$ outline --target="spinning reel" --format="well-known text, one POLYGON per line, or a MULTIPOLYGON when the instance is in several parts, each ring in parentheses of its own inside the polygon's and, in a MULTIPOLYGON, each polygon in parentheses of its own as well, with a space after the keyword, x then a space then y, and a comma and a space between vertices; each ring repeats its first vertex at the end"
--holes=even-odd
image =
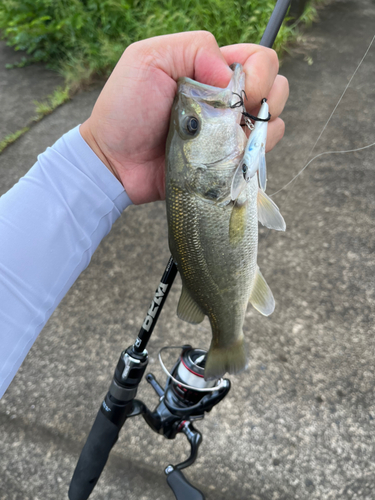
POLYGON ((205 412, 208 412, 226 396, 230 389, 230 380, 224 379, 219 385, 217 380, 208 382, 204 380, 203 376, 206 351, 183 345, 180 357, 174 366, 171 375, 167 380, 164 390, 159 384, 153 375, 149 373, 146 378, 159 397, 159 403, 152 413, 142 402, 135 400, 135 414, 141 414, 151 428, 168 439, 174 439, 179 432, 185 434, 191 448, 189 457, 184 461, 176 465, 168 465, 165 469, 168 483, 175 495, 177 500, 204 500, 204 495, 187 481, 181 471, 194 463, 198 454, 198 449, 202 441, 202 434, 193 426, 193 422, 203 419, 205 412))
MULTIPOLYGON (((173 440, 178 433, 184 433, 188 440, 191 448, 190 455, 183 463, 166 467, 167 482, 173 491, 177 500, 204 500, 203 494, 189 483, 180 471, 193 464, 196 459, 202 436, 193 426, 193 422, 200 419, 225 397, 230 389, 230 383, 228 379, 206 382, 203 377, 206 351, 183 345, 181 355, 168 376, 164 390, 150 372, 145 379, 151 384, 159 398, 159 403, 154 411, 150 411, 142 401, 135 399, 138 387, 148 363, 148 355, 146 346, 166 299, 177 272, 177 268, 171 257, 134 345, 122 352, 109 390, 101 406, 80 456, 70 485, 69 500, 86 500, 93 490, 107 461, 110 451, 117 440, 120 429, 127 419, 141 414, 151 429, 173 440)), ((259 45, 271 48, 290 4, 290 0, 278 0, 259 45)))
POLYGON ((181 471, 195 462, 202 439, 202 434, 192 425, 195 421, 203 419, 205 415, 228 394, 231 382, 227 379, 204 381, 204 369, 206 358, 206 350, 193 348, 189 345, 178 347, 182 352, 169 373, 161 359, 161 352, 176 347, 164 347, 159 353, 160 362, 168 376, 164 389, 150 372, 145 378, 154 389, 160 400, 153 412, 140 400, 135 399, 137 390, 148 364, 148 354, 145 347, 150 337, 177 271, 172 259, 170 259, 141 329, 134 344, 121 353, 109 390, 103 401, 87 440, 83 448, 72 479, 69 491, 69 500, 84 500, 89 497, 99 478, 112 448, 117 441, 120 429, 128 418, 142 415, 147 424, 156 432, 169 439, 174 439, 178 433, 184 433, 190 445, 190 455, 186 460, 176 465, 168 465, 165 469, 168 484, 174 493, 177 500, 204 500, 204 494, 188 482, 181 471))

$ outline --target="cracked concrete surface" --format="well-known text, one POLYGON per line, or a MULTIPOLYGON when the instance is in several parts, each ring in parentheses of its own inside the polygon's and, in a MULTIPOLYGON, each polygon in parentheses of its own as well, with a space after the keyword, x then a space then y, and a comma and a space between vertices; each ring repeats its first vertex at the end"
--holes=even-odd
MULTIPOLYGON (((258 263, 276 298, 276 312, 266 319, 249 307, 245 324, 245 334, 250 355, 249 370, 233 378, 230 394, 198 426, 204 437, 197 463, 185 473, 205 494, 208 500, 294 500, 373 499, 375 486, 374 438, 375 406, 374 399, 375 221, 375 148, 354 153, 320 156, 292 186, 275 197, 288 226, 285 235, 261 229, 258 263)), ((50 319, 0 403, 0 500, 51 499, 67 498, 68 485, 78 457, 110 381, 120 352, 134 340, 169 257, 164 203, 128 208, 98 249, 88 269, 80 277, 50 319)), ((320 12, 320 21, 306 34, 312 65, 308 65, 302 54, 287 58, 280 72, 290 79, 290 99, 283 114, 287 133, 276 149, 267 155, 269 174, 268 194, 277 190, 302 168, 312 147, 375 33, 375 3, 371 0, 338 0, 320 12)), ((127 421, 91 499, 172 500, 173 495, 164 481, 163 467, 186 456, 188 448, 182 436, 170 442, 148 429, 141 418, 127 421)), ((375 45, 359 70, 314 153, 359 148, 375 141, 374 91, 375 45)), ((64 133, 88 116, 98 94, 98 90, 80 94, 39 123, 0 156, 0 191, 4 192, 31 167, 37 155, 64 133)), ((197 328, 179 321, 175 313, 181 285, 177 279, 149 345, 150 369, 160 381, 165 379, 155 357, 160 346, 187 343, 207 349, 211 335, 207 321, 197 328)), ((144 381, 137 393, 152 409, 158 400, 144 381)))
POLYGON ((12 134, 26 126, 31 119, 36 115, 34 101, 41 101, 55 90, 58 86, 62 86, 64 82, 64 78, 57 73, 46 69, 44 65, 40 63, 20 68, 6 69, 5 64, 14 64, 20 61, 23 54, 22 52, 16 52, 11 48, 6 45, 5 41, 0 41, 0 141, 10 134, 12 134))

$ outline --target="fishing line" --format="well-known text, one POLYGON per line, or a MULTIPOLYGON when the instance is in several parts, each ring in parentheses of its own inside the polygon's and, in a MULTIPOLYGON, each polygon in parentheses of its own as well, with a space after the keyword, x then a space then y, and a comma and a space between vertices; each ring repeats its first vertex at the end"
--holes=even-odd
MULTIPOLYGON (((234 108, 243 107, 242 115, 246 118, 250 119, 254 121, 266 122, 270 121, 271 117, 271 115, 269 112, 267 118, 261 118, 252 115, 247 112, 246 112, 245 108, 244 101, 241 95, 235 92, 232 92, 232 94, 238 96, 240 100, 232 105, 231 104, 230 108, 234 108)), ((265 102, 267 102, 267 98, 263 98, 261 101, 261 105, 265 102)), ((247 97, 246 94, 244 90, 242 90, 242 91, 247 101, 247 97)))
POLYGON ((338 154, 351 153, 359 151, 375 146, 375 142, 373 143, 356 149, 341 151, 329 151, 321 153, 312 158, 295 177, 294 177, 285 185, 277 191, 268 196, 273 196, 277 194, 284 189, 290 185, 314 160, 323 155, 334 154, 338 154))
MULTIPOLYGON (((359 69, 367 55, 375 39, 375 35, 374 35, 365 53, 359 63, 357 67, 351 77, 342 94, 332 112, 323 128, 318 137, 315 143, 307 156, 307 160, 311 155, 317 145, 323 134, 334 114, 337 108, 341 102, 344 96, 352 81, 359 69)), ((281 188, 275 192, 268 196, 272 197, 277 194, 284 189, 294 182, 297 177, 310 165, 310 163, 320 156, 327 154, 336 154, 349 153, 359 151, 371 147, 375 145, 375 143, 371 144, 357 149, 345 151, 330 151, 321 153, 310 160, 291 180, 281 188)))

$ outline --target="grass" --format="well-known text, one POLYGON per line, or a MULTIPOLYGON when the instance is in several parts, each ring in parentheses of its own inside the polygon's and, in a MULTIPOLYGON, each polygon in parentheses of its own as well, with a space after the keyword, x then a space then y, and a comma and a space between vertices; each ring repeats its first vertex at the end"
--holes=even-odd
POLYGON ((34 101, 36 109, 36 118, 33 119, 34 122, 39 120, 45 116, 51 113, 58 107, 66 102, 70 99, 70 90, 68 86, 64 88, 59 87, 43 101, 39 102, 38 101, 34 101))
MULTIPOLYGON (((7 67, 22 67, 41 60, 49 67, 60 72, 65 77, 65 87, 57 89, 42 102, 36 102, 36 115, 27 126, 8 136, 0 144, 0 153, 33 125, 69 99, 80 88, 95 79, 108 77, 126 47, 135 41, 164 34, 204 29, 212 32, 220 45, 245 42, 259 43, 275 4, 276 0, 182 0, 178 2, 170 0, 0 0, 0 29, 8 44, 18 50, 26 52, 18 62, 7 67)), ((316 8, 309 3, 297 24, 283 23, 274 46, 280 57, 291 42, 295 41, 301 25, 311 24, 316 19, 316 8)), ((315 0, 315 5, 328 0, 315 0)))
POLYGON ((0 142, 0 153, 2 153, 4 149, 14 142, 21 136, 28 131, 30 127, 28 126, 19 130, 14 133, 8 135, 1 141, 0 142))
POLYGON ((57 88, 53 93, 49 95, 42 101, 34 101, 36 114, 29 122, 26 126, 13 133, 6 136, 0 143, 0 154, 9 146, 28 131, 33 125, 37 123, 45 116, 53 112, 58 107, 66 102, 70 99, 70 94, 69 87, 67 86, 64 88, 57 88))
MULTIPOLYGON (((107 77, 128 45, 138 40, 163 34, 202 29, 212 32, 220 45, 244 42, 259 42, 275 4, 275 0, 182 0, 178 2, 170 0, 1 0, 0 5, 0 27, 7 42, 17 50, 27 51, 28 56, 20 59, 18 66, 23 66, 34 61, 42 61, 63 74, 70 90, 74 89, 96 76, 107 77)), ((294 40, 299 26, 283 23, 275 44, 275 49, 280 55, 287 44, 294 40)), ((311 22, 315 15, 315 7, 308 6, 303 15, 302 23, 311 22)))

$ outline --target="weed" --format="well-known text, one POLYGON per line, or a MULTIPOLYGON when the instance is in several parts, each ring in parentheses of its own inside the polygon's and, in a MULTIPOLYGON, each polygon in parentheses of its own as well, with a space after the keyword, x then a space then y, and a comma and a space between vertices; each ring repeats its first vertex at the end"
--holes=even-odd
MULTIPOLYGON (((244 42, 259 42, 275 4, 275 0, 182 0, 178 2, 169 0, 3 0, 0 3, 0 26, 8 44, 19 50, 25 50, 33 61, 44 61, 51 67, 62 71, 69 86, 76 87, 83 82, 88 82, 93 75, 108 76, 127 46, 136 41, 154 36, 184 31, 207 30, 212 32, 220 45, 244 42)), ((286 24, 282 26, 276 41, 275 48, 280 54, 283 47, 294 37, 295 25, 290 26, 286 24)), ((305 16, 307 21, 314 11, 310 10, 305 16)), ((27 60, 21 58, 20 65, 27 64, 27 60)))
POLYGON ((36 111, 37 115, 34 121, 39 121, 43 117, 51 113, 55 109, 59 106, 66 102, 70 99, 69 87, 67 86, 64 88, 59 87, 42 102, 34 101, 36 107, 36 111))
POLYGON ((0 154, 2 153, 4 149, 14 142, 21 136, 29 130, 28 126, 19 130, 14 133, 7 135, 4 139, 0 141, 0 154))

